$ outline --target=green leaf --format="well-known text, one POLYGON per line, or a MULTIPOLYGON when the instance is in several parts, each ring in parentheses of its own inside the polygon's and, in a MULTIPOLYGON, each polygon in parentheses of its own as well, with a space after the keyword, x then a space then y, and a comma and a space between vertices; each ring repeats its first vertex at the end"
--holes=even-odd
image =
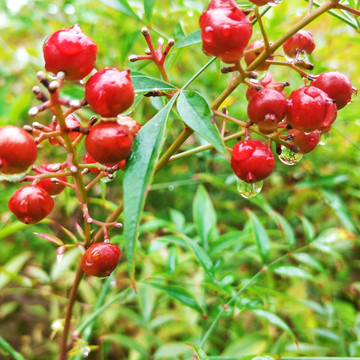
POLYGON ((271 312, 260 309, 256 309, 258 310, 251 310, 254 314, 266 320, 272 324, 278 327, 284 331, 292 337, 292 339, 296 341, 296 339, 295 335, 285 321, 275 314, 271 313, 271 312))
POLYGON ((170 274, 174 274, 175 271, 178 263, 177 249, 174 246, 170 248, 168 257, 167 262, 167 272, 170 274))
POLYGON ((169 114, 172 106, 177 96, 175 95, 164 108, 157 113, 139 132, 135 138, 131 155, 127 161, 125 170, 123 183, 124 201, 124 232, 127 251, 126 251, 130 277, 134 282, 135 274, 135 264, 134 260, 135 244, 137 240, 141 215, 144 206, 147 193, 147 189, 152 179, 156 162, 159 157, 164 139, 167 120, 169 114))
POLYGON ((14 349, 13 349, 11 345, 7 342, 0 336, 0 348, 4 350, 7 353, 15 360, 26 360, 23 356, 14 349))
POLYGON ((150 282, 146 282, 145 285, 149 285, 165 292, 171 297, 186 306, 202 314, 202 310, 200 306, 196 300, 193 295, 183 288, 176 286, 159 284, 159 283, 150 282))
POLYGON ((128 349, 132 349, 136 351, 146 357, 148 357, 149 354, 147 352, 140 343, 129 336, 118 334, 104 334, 106 335, 102 335, 102 339, 105 340, 109 340, 113 342, 117 343, 124 347, 128 349))
POLYGON ((144 0, 144 6, 145 16, 150 23, 152 15, 155 3, 155 0, 144 0))
POLYGON ((138 21, 142 22, 142 20, 140 18, 134 11, 128 3, 127 0, 101 0, 102 3, 110 7, 127 15, 132 17, 138 21))
POLYGON ((315 230, 313 225, 306 217, 302 216, 300 218, 302 222, 306 239, 307 242, 311 242, 314 239, 315 235, 315 230))
MULTIPOLYGON (((4 287, 5 285, 11 281, 13 277, 20 277, 19 280, 22 280, 20 275, 19 274, 20 270, 24 267, 25 263, 30 259, 32 255, 31 252, 23 252, 18 255, 12 258, 5 264, 0 269, 0 289, 4 287)), ((20 281, 21 284, 24 281, 20 281)))
POLYGON ((213 206, 212 202, 208 193, 203 185, 199 185, 193 201, 193 215, 194 221, 197 231, 201 238, 204 250, 207 250, 212 232, 216 225, 216 213, 213 206))
POLYGON ((316 279, 310 274, 306 271, 302 269, 295 266, 287 265, 281 265, 279 266, 274 266, 269 268, 268 270, 272 271, 279 275, 286 277, 295 278, 305 279, 307 280, 316 281, 316 279))
POLYGON ((247 209, 246 211, 250 219, 251 225, 253 229, 255 236, 256 241, 259 251, 260 255, 262 259, 263 263, 265 263, 269 255, 270 251, 270 240, 267 234, 265 229, 256 215, 251 210, 247 209))
POLYGON ((174 45, 173 49, 181 48, 186 47, 192 45, 198 44, 202 42, 201 37, 201 31, 202 30, 198 29, 188 35, 180 41, 174 45))
POLYGON ((131 76, 132 82, 136 93, 145 93, 150 92, 156 88, 156 89, 163 90, 174 90, 177 88, 176 87, 159 79, 142 75, 133 75, 135 76, 131 76))
POLYGON ((183 343, 181 342, 171 342, 160 346, 157 350, 154 355, 154 359, 165 359, 165 360, 177 358, 180 356, 185 354, 191 350, 183 343))
POLYGON ((216 125, 212 123, 212 113, 210 107, 204 98, 198 93, 194 91, 182 91, 177 102, 177 109, 180 116, 185 123, 203 138, 216 148, 218 152, 226 156, 226 152, 224 144, 216 125))
POLYGON ((310 267, 323 273, 326 273, 326 271, 322 264, 320 262, 310 255, 306 253, 294 253, 292 256, 299 262, 300 262, 309 266, 310 267))
POLYGON ((188 344, 194 351, 197 356, 198 360, 209 360, 209 358, 203 349, 202 349, 197 346, 192 344, 188 344))

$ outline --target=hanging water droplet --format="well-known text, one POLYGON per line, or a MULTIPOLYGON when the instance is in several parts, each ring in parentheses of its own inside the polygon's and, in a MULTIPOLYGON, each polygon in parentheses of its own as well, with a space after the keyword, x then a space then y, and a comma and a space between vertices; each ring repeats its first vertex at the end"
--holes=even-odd
POLYGON ((237 179, 237 189, 241 196, 245 198, 252 198, 259 194, 261 191, 263 185, 263 181, 252 183, 248 183, 243 181, 239 179, 237 179))
POLYGON ((113 181, 116 176, 116 173, 112 173, 114 174, 109 174, 109 176, 102 178, 101 181, 105 183, 109 183, 109 182, 113 181))
POLYGON ((0 173, 0 181, 3 180, 10 182, 14 182, 15 183, 22 179, 26 175, 28 171, 25 172, 20 174, 4 174, 0 173))
POLYGON ((90 348, 88 346, 84 346, 81 350, 84 358, 87 358, 89 356, 90 352, 90 348))
POLYGON ((284 146, 281 146, 281 153, 278 157, 280 161, 286 165, 290 165, 290 166, 294 165, 300 161, 303 156, 304 155, 300 153, 296 153, 292 151, 288 148, 284 146))
POLYGON ((212 27, 210 26, 206 26, 203 33, 203 39, 204 41, 209 43, 213 41, 214 37, 214 31, 212 27))

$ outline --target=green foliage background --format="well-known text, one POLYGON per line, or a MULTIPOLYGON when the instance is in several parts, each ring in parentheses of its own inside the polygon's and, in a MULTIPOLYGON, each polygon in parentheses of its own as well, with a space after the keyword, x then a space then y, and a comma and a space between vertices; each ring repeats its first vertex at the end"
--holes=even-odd
MULTIPOLYGON (((136 251, 138 296, 131 294, 125 257, 113 277, 108 280, 89 278, 82 282, 74 314, 74 330, 80 326, 81 337, 75 350, 84 351, 88 341, 94 348, 89 359, 191 359, 192 351, 186 343, 201 345, 211 359, 269 353, 291 356, 360 356, 359 274, 360 270, 358 238, 360 209, 359 104, 358 99, 340 111, 330 135, 323 139, 323 144, 292 167, 276 162, 276 170, 266 181, 261 195, 250 202, 237 193, 235 179, 227 161, 212 150, 173 162, 157 174, 150 190, 140 231, 140 242, 136 251), (262 265, 259 248, 273 263, 266 272, 258 272, 262 265), (228 307, 223 306, 251 279, 252 283, 228 307), (297 247, 312 242, 298 253, 288 256, 289 242, 297 247), (89 316, 104 304, 108 304, 94 320, 89 316), (91 326, 81 326, 88 319, 91 326)), ((148 26, 153 37, 175 38, 177 44, 187 35, 198 29, 198 18, 206 6, 206 1, 177 0, 129 1, 133 12, 124 7, 125 1, 113 0, 41 1, 37 0, 9 1, 0 2, 0 124, 29 125, 28 109, 37 104, 30 90, 37 83, 36 72, 43 69, 42 45, 47 36, 59 29, 77 23, 98 44, 97 68, 108 67, 126 68, 159 78, 155 65, 148 63, 129 63, 128 55, 142 54, 147 46, 140 32, 141 27, 148 26)), ((62 318, 67 295, 80 254, 77 250, 67 251, 61 263, 57 264, 54 246, 37 237, 33 232, 54 233, 68 243, 70 239, 54 222, 60 223, 76 234, 76 222, 81 223, 81 215, 74 194, 67 190, 58 197, 52 219, 30 227, 17 222, 7 208, 7 201, 18 185, 3 181, 0 185, 0 336, 28 359, 54 359, 58 350, 50 327, 62 318)), ((360 86, 359 37, 356 20, 351 26, 327 13, 307 27, 314 35, 316 49, 311 57, 316 73, 328 70, 338 70, 348 75, 355 86, 360 86)), ((200 43, 187 47, 173 48, 166 65, 172 83, 179 88, 209 60, 202 52, 200 43)), ((306 12, 307 1, 286 0, 266 13, 264 21, 270 41, 276 40, 306 12)), ((105 217, 104 210, 110 211, 120 202, 122 173, 111 183, 98 185, 91 194, 92 215, 102 221, 105 217)), ((189 88, 204 95, 210 103, 228 85, 231 75, 220 75, 219 62, 214 62, 189 88)), ((241 85, 226 101, 229 114, 246 121, 246 85, 241 85)), ((145 98, 135 109, 133 117, 143 124, 156 114, 162 102, 145 98)), ((302 85, 301 77, 287 68, 273 68, 272 72, 277 80, 291 82, 288 92, 302 85)), ((65 154, 45 143, 39 152, 38 165, 49 159, 62 162, 65 154)), ((175 109, 171 113, 166 147, 183 128, 175 109)), ((63 91, 67 96, 78 98, 83 95, 78 87, 69 84, 63 91)), ((183 148, 189 149, 204 141, 193 135, 183 148)), ((112 232, 112 240, 124 250, 123 235, 112 232)), ((35 120, 44 123, 51 120, 50 113, 42 113, 35 120)), ((10 358, 0 346, 0 359, 10 358)), ((261 37, 255 25, 253 39, 261 37)), ((359 6, 357 1, 349 1, 353 7, 359 6)), ((244 7, 249 6, 248 1, 242 0, 244 7)))

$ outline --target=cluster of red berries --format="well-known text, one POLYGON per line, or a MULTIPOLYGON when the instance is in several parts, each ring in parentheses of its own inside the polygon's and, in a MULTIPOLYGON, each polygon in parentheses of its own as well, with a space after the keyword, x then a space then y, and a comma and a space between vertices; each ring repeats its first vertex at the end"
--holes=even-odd
MULTIPOLYGON (((127 116, 120 115, 133 105, 135 95, 129 70, 120 70, 113 68, 105 68, 99 71, 94 70, 97 51, 97 45, 76 25, 71 28, 59 30, 47 38, 43 47, 46 70, 58 76, 60 86, 52 86, 50 82, 44 78, 40 81, 49 89, 50 101, 44 96, 39 88, 36 92, 44 103, 30 114, 35 115, 39 110, 50 109, 54 114, 54 120, 47 126, 38 124, 36 128, 27 127, 23 128, 9 125, 0 128, 0 173, 8 177, 14 174, 26 174, 30 167, 36 174, 23 176, 22 181, 32 181, 31 185, 24 186, 15 192, 9 201, 8 206, 18 219, 26 224, 36 224, 50 214, 54 206, 53 196, 58 195, 68 184, 68 176, 76 173, 82 176, 89 170, 100 177, 111 177, 113 172, 119 169, 124 169, 125 163, 131 152, 133 140, 141 127, 137 121, 127 116), (81 81, 92 72, 94 72, 85 83, 85 99, 82 104, 87 105, 102 118, 100 122, 91 121, 84 127, 72 113, 81 106, 70 105, 70 111, 66 112, 62 122, 56 110, 56 106, 69 105, 59 97, 61 84, 63 80, 81 81), (46 164, 39 167, 33 166, 37 156, 37 144, 46 139, 51 145, 64 147, 70 154, 69 141, 73 150, 84 135, 86 152, 83 157, 84 163, 80 170, 69 159, 60 164, 46 164), (30 133, 39 135, 35 140, 30 133)), ((118 264, 121 252, 119 248, 107 240, 102 243, 94 243, 85 252, 82 259, 82 268, 86 274, 98 276, 108 276, 118 264)))
MULTIPOLYGON (((353 90, 350 80, 346 75, 336 71, 330 71, 314 76, 307 76, 311 83, 301 88, 293 90, 287 100, 284 88, 285 84, 274 80, 270 73, 266 73, 261 81, 246 83, 250 85, 246 94, 248 101, 247 112, 249 119, 245 140, 238 142, 234 147, 232 153, 231 166, 235 174, 246 183, 256 183, 270 175, 274 169, 275 164, 274 157, 271 147, 265 141, 250 139, 250 126, 257 126, 258 131, 270 140, 275 140, 273 134, 281 133, 278 138, 282 140, 290 151, 305 154, 313 150, 319 142, 321 134, 328 132, 337 116, 337 111, 351 101, 353 90)), ((234 63, 233 69, 237 70, 241 69, 240 61, 243 57, 248 67, 261 55, 265 48, 263 39, 248 43, 252 35, 252 25, 248 18, 234 0, 212 0, 209 4, 207 10, 200 16, 200 24, 204 54, 215 56, 227 63, 234 63)), ((313 36, 309 31, 300 30, 286 41, 282 46, 285 54, 293 64, 304 54, 308 55, 312 53, 315 48, 313 36)), ((273 53, 269 54, 266 60, 256 67, 255 71, 267 71, 274 57, 273 53)), ((265 5, 273 1, 252 1, 257 6, 265 5)))

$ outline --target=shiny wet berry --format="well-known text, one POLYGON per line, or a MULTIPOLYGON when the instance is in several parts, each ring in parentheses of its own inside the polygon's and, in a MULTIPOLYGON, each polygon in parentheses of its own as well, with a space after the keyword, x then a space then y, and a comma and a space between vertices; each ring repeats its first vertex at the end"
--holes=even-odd
POLYGON ((112 166, 127 158, 130 154, 132 146, 133 138, 130 134, 128 129, 117 121, 101 121, 92 128, 86 137, 85 146, 87 151, 93 159, 102 164, 112 166))
POLYGON ((63 170, 59 170, 56 164, 46 164, 38 168, 37 172, 40 174, 54 174, 53 178, 48 178, 40 180, 37 184, 37 186, 41 187, 51 195, 57 195, 63 191, 65 187, 65 185, 53 181, 50 179, 55 179, 61 181, 67 181, 67 177, 65 176, 55 176, 59 173, 64 173, 64 171, 63 170))
MULTIPOLYGON (((80 134, 80 129, 82 126, 78 119, 72 114, 69 114, 65 119, 66 128, 66 132, 68 133, 71 140, 72 141, 74 141, 80 134)), ((56 138, 52 137, 50 138, 49 139, 49 143, 52 145, 57 145, 59 144, 56 138)), ((54 129, 56 131, 60 131, 60 126, 58 123, 54 129)))
POLYGON ((42 188, 38 186, 34 185, 28 185, 17 190, 10 199, 8 203, 9 208, 20 221, 26 224, 36 224, 50 214, 53 209, 54 205, 54 201, 48 192, 42 188))
POLYGON ((350 102, 352 97, 353 89, 350 79, 344 74, 337 71, 329 71, 321 74, 310 84, 324 91, 331 99, 335 100, 336 104, 338 110, 343 108, 346 104, 350 102))
POLYGON ((19 127, 10 125, 5 126, 0 128, 0 173, 7 174, 16 174, 25 172, 35 161, 37 157, 37 149, 35 141, 25 130, 19 127))
POLYGON ((301 154, 305 154, 310 152, 314 150, 317 146, 320 140, 321 132, 317 130, 309 133, 305 133, 301 131, 295 129, 291 129, 288 133, 292 138, 290 142, 298 147, 298 152, 301 154))
POLYGON ((248 115, 250 120, 256 124, 257 124, 260 131, 265 134, 270 134, 277 130, 277 124, 285 117, 287 110, 287 102, 285 97, 279 92, 273 89, 263 88, 254 95, 249 102, 247 110, 248 115))
POLYGON ((248 183, 254 183, 262 180, 269 176, 273 172, 275 164, 274 156, 270 147, 266 143, 256 139, 250 139, 238 142, 233 149, 231 161, 231 167, 237 177, 248 183))
POLYGON ((120 248, 114 244, 101 242, 102 243, 95 243, 90 246, 83 255, 81 263, 82 269, 85 273, 92 276, 103 277, 109 276, 113 270, 117 267, 121 254, 120 248))
POLYGON ((303 30, 299 30, 299 31, 286 41, 283 45, 283 49, 286 55, 293 58, 299 53, 303 52, 309 55, 314 51, 315 45, 313 37, 310 31, 303 30))
POLYGON ((115 68, 104 68, 93 75, 87 82, 85 88, 85 97, 92 110, 103 117, 115 117, 128 109, 133 104, 135 96, 134 89, 131 79, 129 70, 120 71, 115 68))
POLYGON ((87 35, 83 33, 81 29, 78 25, 75 25, 68 29, 61 29, 50 36, 46 39, 43 47, 43 51, 45 62, 45 66, 46 70, 55 74, 61 71, 65 72, 66 78, 68 80, 80 80, 89 74, 94 67, 97 51, 97 46, 87 35))
POLYGON ((287 122, 294 128, 306 132, 311 132, 319 129, 321 132, 325 132, 329 131, 332 124, 335 120, 337 115, 337 109, 334 100, 330 99, 326 93, 317 87, 311 86, 305 86, 292 92, 289 97, 288 101, 287 118, 287 122))
POLYGON ((215 56, 227 63, 234 63, 241 59, 244 51, 252 35, 252 25, 244 13, 240 9, 234 0, 212 0, 207 9, 200 17, 200 23, 202 42, 202 47, 205 54, 209 56, 215 56))
MULTIPOLYGON (((259 82, 253 84, 257 85, 261 88, 262 87, 266 88, 273 89, 279 92, 286 98, 286 94, 284 90, 285 85, 289 85, 279 81, 276 81, 273 77, 270 72, 267 72, 263 79, 259 82)), ((258 90, 254 87, 249 87, 246 93, 246 97, 248 101, 261 89, 258 90)))
MULTIPOLYGON (((263 51, 264 49, 264 41, 265 40, 261 39, 253 42, 246 48, 246 52, 244 56, 244 59, 248 67, 263 51)), ((266 64, 265 62, 253 70, 258 71, 265 71, 269 68, 270 64, 266 64)), ((269 56, 268 60, 272 60, 274 56, 269 56)))

